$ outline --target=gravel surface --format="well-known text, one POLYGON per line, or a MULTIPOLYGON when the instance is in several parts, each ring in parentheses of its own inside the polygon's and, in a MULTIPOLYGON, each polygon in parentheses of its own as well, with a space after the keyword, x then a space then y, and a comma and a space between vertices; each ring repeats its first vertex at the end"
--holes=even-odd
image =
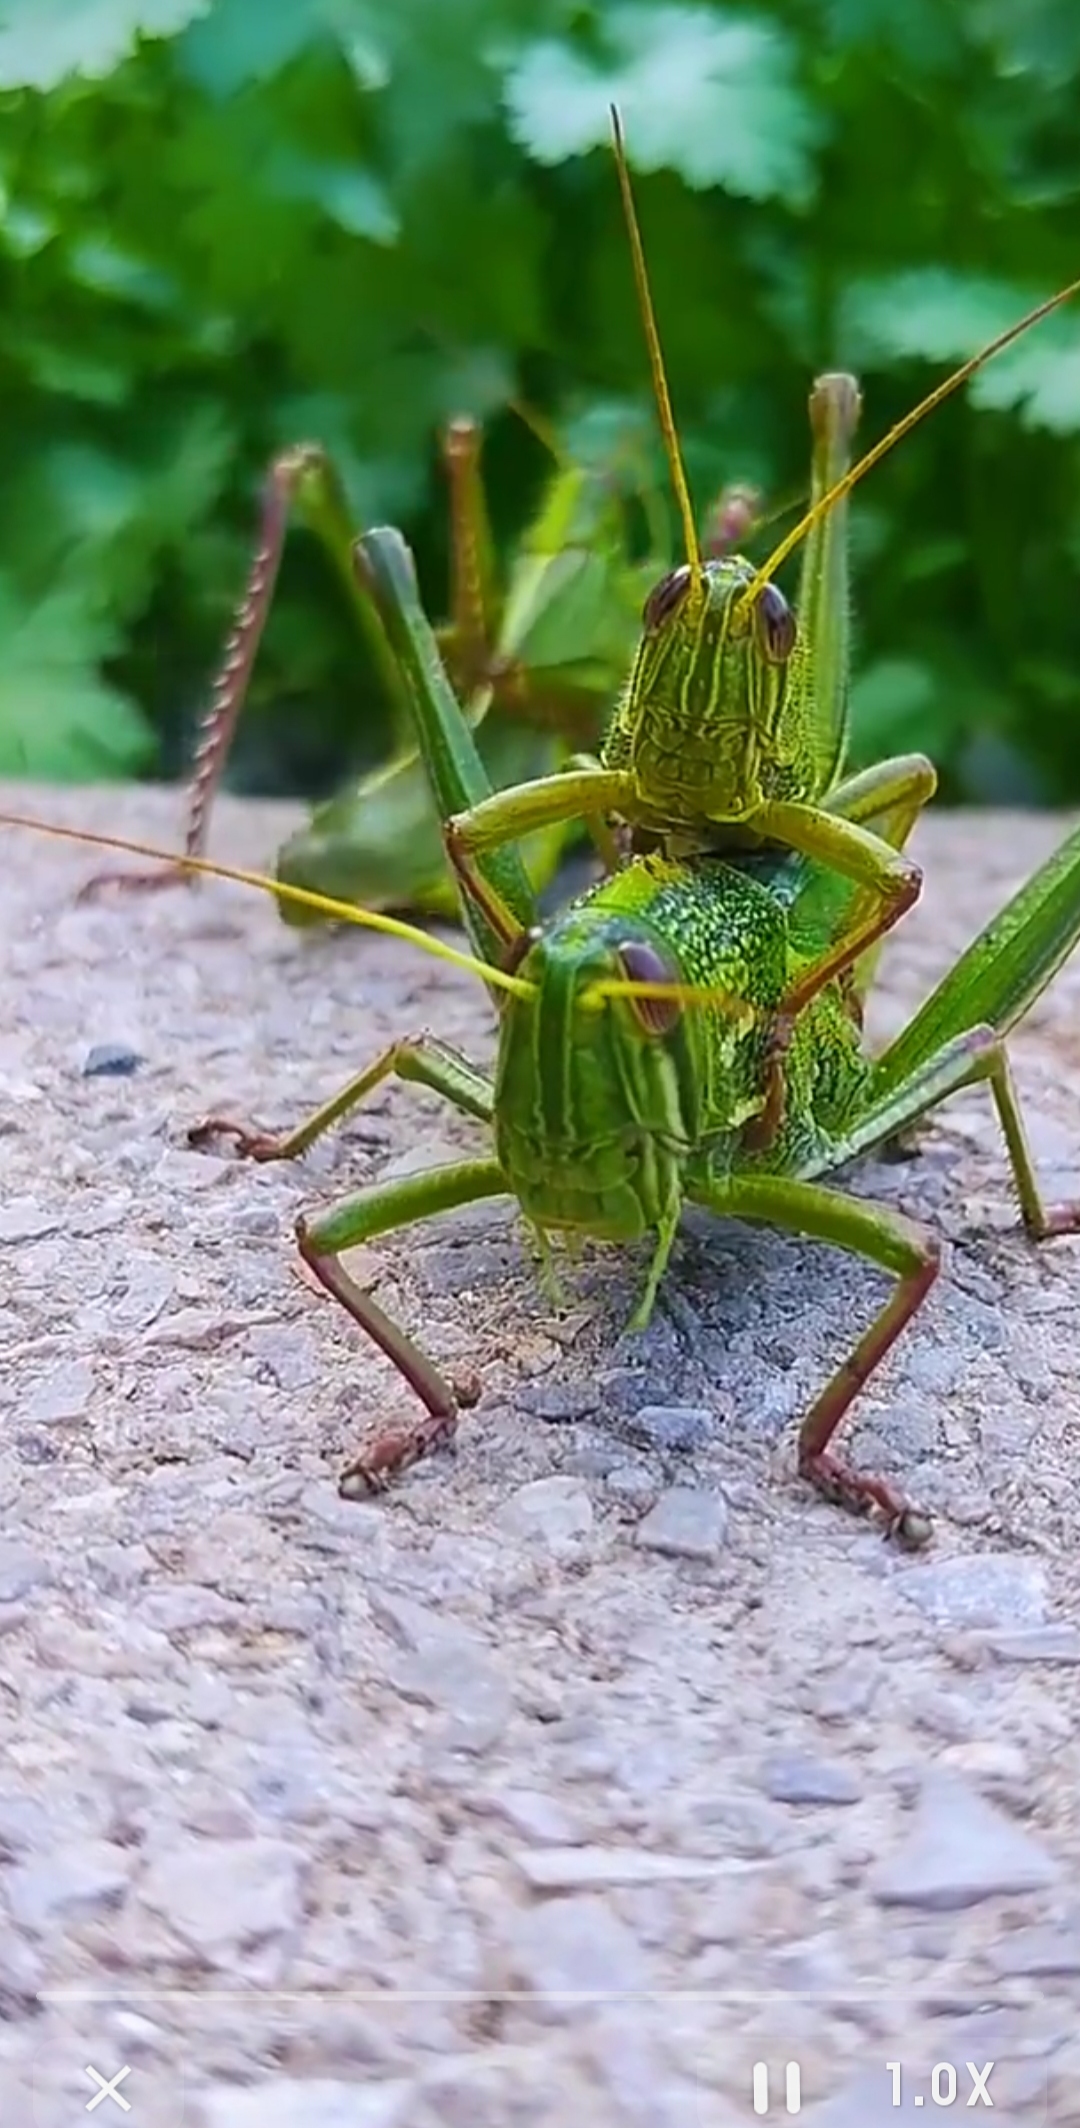
MULTIPOLYGON (((813 2128, 873 2128, 931 2118, 931 2075, 983 2118, 967 2062, 984 2069, 999 2124, 1080 2121, 1080 1550, 1076 1480, 1079 1241, 1032 1247, 1021 1236, 988 1098, 962 1096, 921 1133, 916 1159, 864 1167, 857 1186, 931 1218, 948 1241, 945 1278, 862 1407, 858 1455, 896 1474, 936 1513, 935 1545, 913 1559, 810 1495, 793 1476, 793 1419, 884 1285, 858 1263, 769 1234, 689 1220, 652 1330, 625 1336, 637 1267, 611 1252, 587 1252, 560 1316, 540 1298, 514 1220, 488 1205, 365 1250, 360 1269, 446 1365, 479 1367, 486 1390, 458 1445, 369 1506, 339 1500, 336 1475, 368 1432, 409 1409, 390 1371, 297 1268, 291 1222, 362 1180, 482 1143, 480 1131, 414 1088, 390 1087, 299 1164, 268 1169, 186 1149, 185 1129, 211 1106, 284 1126, 333 1090, 392 1034, 429 1026, 486 1058, 490 1015, 470 980, 378 938, 293 933, 253 894, 217 885, 87 908, 73 902, 95 854, 5 833, 5 1010, 0 1028, 0 1442, 4 1511, 0 1543, 0 2119, 57 2128, 121 2110, 93 2081, 118 2075, 136 2128, 731 2128, 752 2120, 752 2064, 770 2065, 775 2119, 790 2060, 813 2128)), ((888 954, 876 1030, 890 1028, 1061 830, 1045 818, 932 818, 918 839, 929 890, 888 954)), ((1036 1152, 1050 1194, 1080 1189, 1080 955, 1014 1044, 1036 1152)), ((8 806, 174 842, 179 808, 171 793, 14 790, 8 806)), ((241 862, 268 858, 295 809, 222 805, 215 843, 241 862)))

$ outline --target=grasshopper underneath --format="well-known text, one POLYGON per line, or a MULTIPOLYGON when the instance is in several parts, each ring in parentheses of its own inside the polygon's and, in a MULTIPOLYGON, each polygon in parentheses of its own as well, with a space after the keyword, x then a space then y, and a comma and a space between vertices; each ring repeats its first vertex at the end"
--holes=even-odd
MULTIPOLYGON (((482 1198, 514 1197, 546 1260, 552 1235, 653 1245, 635 1326, 648 1322, 684 1204, 814 1237, 866 1259, 894 1277, 894 1289, 806 1410, 798 1435, 799 1471, 833 1501, 880 1518, 888 1532, 912 1548, 929 1541, 930 1520, 885 1479, 855 1468, 835 1446, 841 1420, 930 1292, 940 1268, 940 1243, 929 1226, 823 1181, 830 1172, 886 1141, 957 1090, 986 1081, 998 1112, 1026 1231, 1033 1241, 1078 1230, 1080 1203, 1044 1204, 1028 1145, 1003 1039, 1045 988, 1080 939, 1080 830, 1075 831, 992 921, 881 1056, 870 1059, 839 979, 820 987, 797 1019, 787 1057, 785 1114, 766 1147, 747 1133, 762 1111, 761 1052, 776 1005, 796 972, 828 948, 847 920, 853 887, 832 869, 793 851, 741 857, 641 855, 546 924, 537 925, 533 893, 512 845, 486 853, 472 870, 462 909, 476 954, 470 959, 384 915, 350 913, 475 968, 499 1002, 498 1058, 493 1078, 429 1034, 397 1040, 302 1124, 280 1138, 213 1116, 191 1132, 196 1143, 224 1130, 257 1160, 294 1158, 389 1076, 433 1090, 491 1133, 483 1153, 362 1190, 295 1230, 303 1260, 416 1391, 424 1415, 404 1431, 377 1438, 340 1480, 347 1496, 372 1490, 454 1434, 460 1404, 471 1400, 344 1269, 343 1250, 482 1198)), ((417 740, 441 811, 477 801, 485 773, 419 602, 410 557, 399 535, 384 528, 360 540, 356 561, 380 613, 417 721, 417 740)), ((882 795, 872 772, 841 787, 849 818, 867 820, 898 849, 912 825, 910 808, 882 795)), ((300 891, 195 859, 190 867, 267 886, 278 895, 300 891)), ((74 838, 157 856, 145 847, 74 832, 74 838)), ((349 917, 348 905, 327 903, 323 913, 349 917)))
MULTIPOLYGON (((631 434, 571 460, 535 414, 518 409, 557 461, 538 509, 500 584, 481 465, 482 433, 477 421, 459 417, 448 424, 441 443, 449 490, 451 619, 435 633, 452 682, 474 726, 488 777, 494 788, 553 773, 580 759, 574 749, 595 743, 636 641, 641 603, 671 553, 668 529, 631 434), (629 540, 629 506, 639 504, 649 550, 635 559, 629 540)), ((322 448, 304 443, 282 453, 268 474, 253 560, 201 726, 188 795, 184 856, 205 852, 210 817, 270 610, 288 528, 294 518, 314 536, 343 586, 391 711, 395 747, 388 761, 315 809, 309 825, 292 836, 277 856, 277 875, 285 882, 367 906, 453 917, 459 905, 441 831, 377 611, 350 564, 354 534, 342 481, 322 448)), ((753 493, 736 489, 719 501, 709 522, 709 550, 719 552, 754 511, 753 493)), ((567 836, 566 821, 530 837, 526 856, 531 877, 542 887, 555 873, 567 836)), ((152 874, 103 874, 84 891, 121 883, 128 889, 168 885, 193 874, 175 865, 152 874)), ((317 912, 286 899, 278 906, 288 921, 312 922, 317 912)), ((609 864, 615 860, 611 841, 599 819, 589 824, 609 864)))

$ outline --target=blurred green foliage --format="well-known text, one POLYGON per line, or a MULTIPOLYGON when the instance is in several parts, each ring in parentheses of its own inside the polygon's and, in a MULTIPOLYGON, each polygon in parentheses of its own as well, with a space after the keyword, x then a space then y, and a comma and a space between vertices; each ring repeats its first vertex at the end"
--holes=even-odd
MULTIPOLYGON (((855 367, 864 381, 868 440, 997 327, 1080 271, 1080 9, 1066 0, 765 0, 751 7, 531 0, 6 0, 0 11, 0 773, 75 779, 178 769, 247 567, 260 473, 273 451, 301 437, 320 439, 338 458, 359 521, 397 520, 416 545, 431 611, 446 607, 446 503, 433 442, 439 422, 459 410, 486 418, 497 529, 509 541, 537 504, 544 452, 509 406, 518 394, 561 422, 647 401, 647 372, 608 141, 608 102, 621 105, 677 412, 700 505, 725 479, 748 478, 784 500, 805 492, 807 384, 822 367, 855 367)), ((953 797, 1080 798, 1080 305, 1039 328, 935 416, 869 480, 855 511, 859 756, 921 744, 941 762, 953 797)), ((319 788, 383 748, 383 712, 336 586, 309 541, 291 544, 233 778, 259 788, 319 788)))

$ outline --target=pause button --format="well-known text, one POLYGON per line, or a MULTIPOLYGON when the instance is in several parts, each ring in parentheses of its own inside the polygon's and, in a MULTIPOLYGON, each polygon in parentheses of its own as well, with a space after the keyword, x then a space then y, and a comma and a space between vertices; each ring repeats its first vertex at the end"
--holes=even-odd
MULTIPOLYGON (((770 2112, 770 2088, 769 2069, 767 2063, 760 2061, 754 2065, 752 2075, 752 2093, 754 2112, 761 2117, 770 2112)), ((801 2075, 799 2063, 788 2062, 784 2072, 784 2108, 789 2115, 799 2114, 801 2108, 801 2075)))

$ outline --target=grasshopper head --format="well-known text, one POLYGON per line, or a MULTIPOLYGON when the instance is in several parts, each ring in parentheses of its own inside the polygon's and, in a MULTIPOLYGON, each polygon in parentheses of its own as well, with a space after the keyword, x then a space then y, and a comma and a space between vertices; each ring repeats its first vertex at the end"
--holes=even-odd
POLYGON ((609 765, 629 768, 636 777, 643 809, 662 825, 700 825, 701 821, 738 822, 757 811, 766 796, 782 795, 784 776, 798 758, 799 728, 794 714, 793 663, 799 656, 797 616, 778 586, 769 581, 752 601, 745 596, 756 577, 753 565, 740 555, 726 555, 676 567, 653 588, 643 608, 643 633, 624 697, 617 709, 603 754, 609 765))
POLYGON ((597 921, 586 907, 570 911, 535 940, 518 972, 537 987, 532 999, 509 998, 502 1016, 496 1102, 497 1154, 526 1217, 542 1228, 573 1229, 599 1239, 633 1241, 657 1226, 680 1199, 682 1167, 700 1135, 700 1066, 697 1016, 674 1000, 639 996, 596 997, 598 987, 608 983, 671 984, 686 980, 675 955, 639 919, 610 913, 597 921))
POLYGON ((743 556, 734 554, 708 558, 697 569, 685 562, 668 573, 652 590, 645 603, 642 618, 645 641, 656 646, 669 644, 678 633, 687 644, 698 640, 713 653, 728 641, 746 646, 769 665, 783 668, 791 657, 797 637, 796 616, 783 594, 773 582, 766 583, 753 604, 743 597, 755 580, 755 568, 743 556))

